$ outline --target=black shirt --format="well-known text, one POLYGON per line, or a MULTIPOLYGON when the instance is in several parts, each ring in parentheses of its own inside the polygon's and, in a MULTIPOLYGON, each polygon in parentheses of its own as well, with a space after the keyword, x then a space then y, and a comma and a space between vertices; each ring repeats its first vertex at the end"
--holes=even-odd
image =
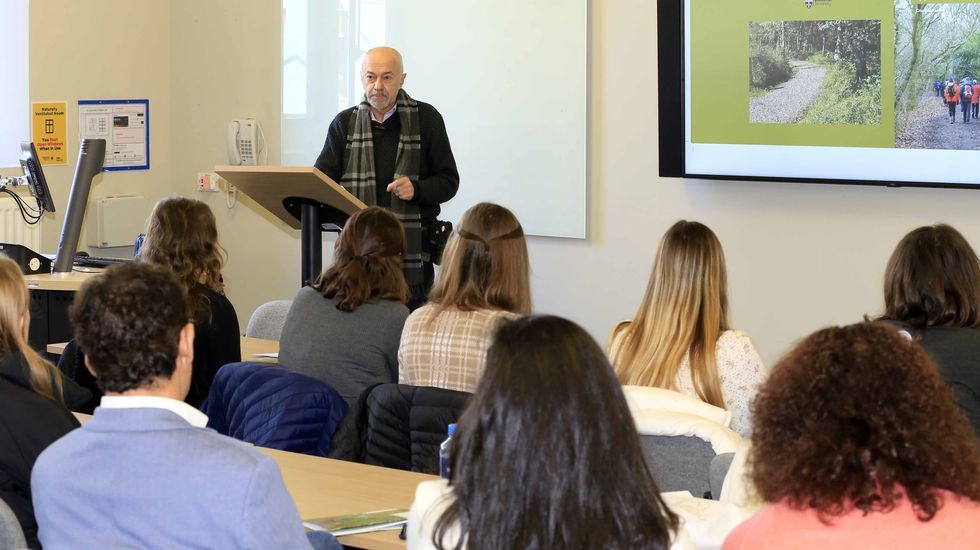
POLYGON ((237 315, 232 304, 224 295, 216 293, 206 286, 198 284, 190 292, 192 298, 196 294, 205 296, 210 306, 210 311, 195 318, 194 358, 191 388, 185 400, 189 404, 198 408, 207 397, 215 375, 223 365, 241 361, 240 332, 237 315))

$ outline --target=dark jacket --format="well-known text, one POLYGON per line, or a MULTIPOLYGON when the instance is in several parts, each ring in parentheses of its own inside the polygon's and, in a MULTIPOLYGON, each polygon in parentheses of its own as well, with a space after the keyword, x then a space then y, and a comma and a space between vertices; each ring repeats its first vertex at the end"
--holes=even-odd
POLYGON ((236 439, 271 448, 325 457, 330 450, 332 435, 347 411, 347 404, 339 394, 325 383, 273 364, 244 362, 226 365, 218 373, 211 387, 211 392, 201 409, 209 416, 208 427, 236 439))
MULTIPOLYGON (((414 196, 410 203, 418 205, 423 223, 427 224, 436 219, 440 212, 440 204, 450 200, 456 194, 459 184, 459 175, 442 116, 432 105, 418 101, 421 148, 419 179, 413 183, 415 190, 414 196)), ((400 116, 397 112, 382 124, 372 122, 374 146, 377 195, 377 205, 385 207, 390 206, 390 194, 386 190, 387 185, 393 181, 398 140, 401 128, 400 116)), ((324 146, 314 166, 339 184, 346 168, 347 136, 355 106, 340 112, 330 124, 324 146)))
POLYGON ((957 403, 967 416, 976 435, 980 438, 980 329, 956 327, 929 327, 925 329, 916 329, 901 323, 895 323, 901 328, 907 330, 922 347, 937 366, 940 375, 952 390, 957 403))
POLYGON ((199 407, 207 397, 213 380, 219 369, 226 364, 242 361, 240 344, 241 333, 236 312, 230 301, 223 295, 217 293, 203 285, 196 285, 191 290, 191 294, 199 293, 204 295, 210 305, 210 310, 205 314, 197 316, 194 321, 195 325, 194 357, 191 387, 185 401, 195 407, 199 407))
POLYGON ((447 437, 447 425, 456 422, 471 397, 470 393, 437 388, 392 384, 379 384, 365 391, 356 408, 349 413, 335 434, 335 448, 329 457, 400 469, 435 474, 439 472, 439 446, 447 437))
MULTIPOLYGON (((30 383, 26 362, 21 354, 16 352, 0 355, 0 496, 15 513, 23 528, 28 545, 32 548, 38 548, 37 529, 32 506, 30 481, 32 468, 37 457, 52 443, 79 425, 78 421, 66 407, 35 392, 30 383)), ((65 381, 66 393, 74 400, 90 398, 89 394, 80 389, 69 381, 65 381)))

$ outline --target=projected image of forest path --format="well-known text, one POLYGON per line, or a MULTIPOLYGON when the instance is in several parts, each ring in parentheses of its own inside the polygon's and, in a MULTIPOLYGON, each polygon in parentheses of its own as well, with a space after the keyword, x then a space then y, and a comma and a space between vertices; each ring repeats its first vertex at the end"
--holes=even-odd
POLYGON ((971 119, 971 124, 963 124, 960 105, 956 107, 955 123, 951 125, 947 105, 932 93, 926 93, 921 96, 917 107, 905 115, 905 124, 896 133, 896 147, 912 149, 929 149, 974 150, 980 149, 980 119, 971 119))
POLYGON ((819 64, 798 60, 790 60, 795 75, 789 80, 773 89, 764 95, 750 99, 749 112, 749 120, 753 123, 793 123, 801 119, 820 96, 821 86, 827 73, 827 69, 819 64))

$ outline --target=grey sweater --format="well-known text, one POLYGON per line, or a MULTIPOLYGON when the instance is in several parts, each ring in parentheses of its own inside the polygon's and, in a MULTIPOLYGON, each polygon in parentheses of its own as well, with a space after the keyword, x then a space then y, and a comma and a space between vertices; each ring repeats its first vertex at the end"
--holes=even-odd
POLYGON ((337 298, 327 299, 311 287, 304 287, 297 294, 287 315, 280 341, 279 363, 284 367, 322 381, 334 388, 350 405, 355 404, 361 392, 372 384, 397 382, 397 353, 402 329, 409 312, 405 305, 389 300, 363 304, 351 313, 336 309, 337 298))

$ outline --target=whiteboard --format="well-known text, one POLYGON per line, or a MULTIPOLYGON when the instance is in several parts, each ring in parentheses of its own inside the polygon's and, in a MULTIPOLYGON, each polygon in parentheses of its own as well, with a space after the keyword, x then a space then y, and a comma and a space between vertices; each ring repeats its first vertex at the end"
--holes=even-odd
POLYGON ((466 209, 480 201, 496 202, 513 210, 529 235, 586 238, 587 0, 398 0, 386 4, 386 40, 403 54, 407 76, 404 88, 414 98, 434 105, 445 120, 461 179, 458 195, 443 207, 441 218, 456 223, 466 209))

